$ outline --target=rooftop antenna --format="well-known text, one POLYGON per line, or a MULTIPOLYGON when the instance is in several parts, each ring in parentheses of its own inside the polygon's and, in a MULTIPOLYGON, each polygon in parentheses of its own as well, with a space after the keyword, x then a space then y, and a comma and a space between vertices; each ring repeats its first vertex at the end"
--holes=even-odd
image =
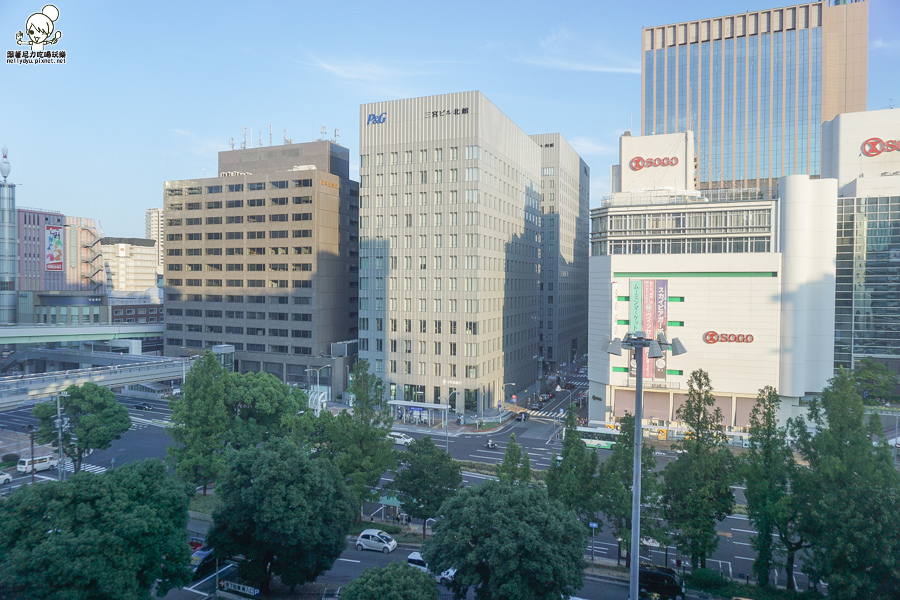
POLYGON ((232 150, 234 149, 234 144, 235 142, 233 137, 232 135, 229 139, 229 143, 232 150))
POLYGON ((8 160, 8 149, 4 146, 2 149, 2 159, 0 159, 0 176, 2 176, 4 185, 10 172, 11 166, 8 160))
POLYGON ((269 146, 272 146, 272 126, 270 122, 269 129, 269 146))
POLYGON ((262 137, 262 131, 258 132, 258 148, 262 147, 262 142, 263 144, 262 137))
POLYGON ((334 133, 334 142, 337 143, 338 139, 339 138, 341 133, 339 128, 335 128, 334 133))
POLYGON ((286 144, 292 144, 293 142, 293 140, 289 138, 287 138, 286 133, 286 129, 284 129, 283 132, 283 143, 286 144))
POLYGON ((241 145, 241 149, 246 149, 247 147, 247 127, 243 125, 242 130, 243 136, 243 140, 241 145))
POLYGON ((326 139, 327 133, 327 127, 323 125, 322 127, 321 125, 320 132, 321 136, 320 140, 324 141, 326 139))

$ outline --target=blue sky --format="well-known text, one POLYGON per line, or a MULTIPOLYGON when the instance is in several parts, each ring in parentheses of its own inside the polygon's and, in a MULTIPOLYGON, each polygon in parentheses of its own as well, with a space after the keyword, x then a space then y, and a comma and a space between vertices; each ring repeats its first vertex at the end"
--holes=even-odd
MULTIPOLYGON (((318 139, 322 125, 350 150, 356 170, 360 103, 478 89, 527 133, 561 132, 592 167, 592 207, 608 192, 609 166, 617 161, 617 136, 629 128, 640 132, 640 27, 783 6, 791 2, 753 0, 608 2, 575 0, 557 3, 542 1, 365 2, 167 1, 137 3, 59 0, 56 28, 64 35, 52 49, 69 53, 63 65, 0 65, 0 146, 8 145, 18 205, 100 219, 105 236, 144 237, 144 209, 162 206, 163 181, 215 175, 218 151, 228 149, 231 136, 239 147, 243 126, 252 131, 252 146, 269 144, 269 125, 274 143, 281 143, 283 131, 296 142, 318 139)), ((900 1, 870 0, 869 109, 900 105, 900 36, 900 1)), ((0 51, 17 50, 15 35, 30 15, 44 7, 42 0, 1 0, 0 5, 0 51)))

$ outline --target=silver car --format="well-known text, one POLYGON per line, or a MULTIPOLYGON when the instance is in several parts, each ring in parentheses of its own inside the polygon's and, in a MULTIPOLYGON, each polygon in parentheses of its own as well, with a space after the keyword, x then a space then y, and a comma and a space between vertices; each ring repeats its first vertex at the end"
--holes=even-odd
POLYGON ((397 546, 397 541, 385 532, 377 529, 366 529, 359 534, 356 543, 356 549, 360 551, 365 550, 369 550, 380 551, 384 553, 391 553, 397 546))

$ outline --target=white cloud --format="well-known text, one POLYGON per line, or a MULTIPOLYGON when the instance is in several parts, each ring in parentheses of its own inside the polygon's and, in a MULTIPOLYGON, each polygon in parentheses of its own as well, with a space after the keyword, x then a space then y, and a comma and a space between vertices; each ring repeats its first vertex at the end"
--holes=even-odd
POLYGON ((618 148, 584 136, 580 136, 569 140, 573 148, 581 155, 614 155, 618 153, 618 148))
POLYGON ((522 56, 517 60, 527 64, 555 70, 604 73, 640 74, 639 62, 617 56, 592 40, 583 40, 573 35, 565 28, 555 28, 537 42, 542 54, 535 56, 522 56))
POLYGON ((888 52, 886 53, 895 54, 900 53, 900 40, 885 40, 881 38, 871 39, 871 48, 874 50, 882 50, 888 52))

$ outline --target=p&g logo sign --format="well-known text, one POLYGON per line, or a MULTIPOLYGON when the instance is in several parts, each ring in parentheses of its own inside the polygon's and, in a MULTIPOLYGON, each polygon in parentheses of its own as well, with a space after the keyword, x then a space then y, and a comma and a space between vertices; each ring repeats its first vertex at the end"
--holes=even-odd
POLYGON ((380 124, 385 122, 387 113, 385 112, 377 115, 375 114, 368 114, 366 125, 374 124, 380 124))

